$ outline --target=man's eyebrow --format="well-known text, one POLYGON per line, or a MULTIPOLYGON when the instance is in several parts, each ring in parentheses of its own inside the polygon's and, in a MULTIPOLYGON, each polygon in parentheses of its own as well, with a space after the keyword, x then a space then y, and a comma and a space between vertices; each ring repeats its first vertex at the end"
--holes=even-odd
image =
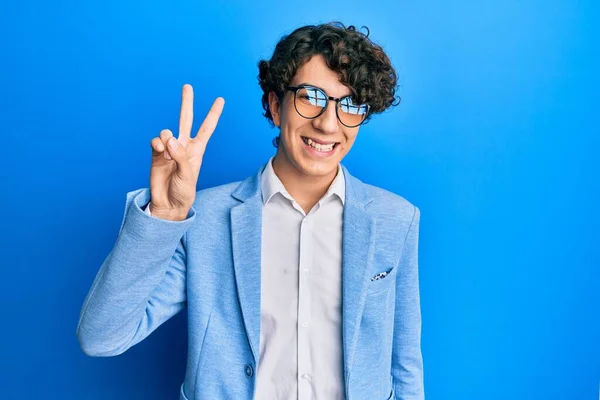
MULTIPOLYGON (((306 82, 302 82, 295 86, 309 86, 322 90, 327 96, 331 96, 330 95, 327 91, 320 87, 316 85, 306 82)), ((345 97, 352 96, 352 93, 348 93, 348 94, 341 96, 338 98, 343 98, 345 97)))

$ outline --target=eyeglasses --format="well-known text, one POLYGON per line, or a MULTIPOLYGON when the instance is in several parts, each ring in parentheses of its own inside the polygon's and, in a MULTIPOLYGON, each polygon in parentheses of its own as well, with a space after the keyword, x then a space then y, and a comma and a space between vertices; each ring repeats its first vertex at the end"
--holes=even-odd
POLYGON ((350 95, 340 98, 330 97, 322 90, 316 87, 305 85, 299 86, 287 86, 285 90, 294 91, 294 106, 299 115, 310 120, 316 118, 325 112, 330 100, 336 101, 336 115, 339 121, 346 127, 356 127, 362 124, 366 119, 369 109, 369 105, 365 104, 355 105, 350 95))

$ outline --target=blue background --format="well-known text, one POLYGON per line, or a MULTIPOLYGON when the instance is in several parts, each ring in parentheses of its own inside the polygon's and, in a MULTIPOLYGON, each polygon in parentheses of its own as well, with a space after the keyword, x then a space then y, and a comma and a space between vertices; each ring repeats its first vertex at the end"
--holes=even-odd
POLYGON ((19 1, 0 7, 0 126, 4 145, 0 161, 2 244, 0 303, 2 314, 0 373, 1 398, 94 399, 175 399, 184 376, 187 337, 184 311, 123 355, 111 358, 88 358, 79 349, 75 334, 79 311, 96 272, 114 244, 124 209, 126 192, 149 185, 150 140, 164 128, 177 129, 181 85, 189 82, 195 87, 196 128, 215 97, 223 96, 227 102, 220 123, 210 142, 199 179, 199 189, 245 178, 274 153, 271 140, 276 133, 261 115, 257 61, 269 57, 280 36, 301 25, 336 20, 371 28, 371 37, 386 49, 400 75, 402 104, 365 125, 344 164, 360 179, 403 195, 422 209, 420 264, 426 392, 427 400, 536 399, 597 399, 600 377, 600 261, 598 197, 600 193, 599 130, 600 8, 595 1, 387 1, 369 2, 283 1, 159 2, 104 1, 93 4, 74 0, 47 2, 19 1))

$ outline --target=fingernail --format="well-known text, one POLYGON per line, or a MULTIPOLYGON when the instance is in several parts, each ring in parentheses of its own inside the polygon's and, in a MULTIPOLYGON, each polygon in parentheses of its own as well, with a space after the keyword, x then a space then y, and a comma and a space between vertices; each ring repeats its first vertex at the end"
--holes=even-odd
POLYGON ((169 153, 168 150, 164 150, 166 151, 163 153, 165 157, 167 160, 171 160, 172 158, 169 153))
POLYGON ((168 144, 170 148, 175 149, 178 147, 178 143, 177 139, 173 138, 170 138, 168 142, 168 144))

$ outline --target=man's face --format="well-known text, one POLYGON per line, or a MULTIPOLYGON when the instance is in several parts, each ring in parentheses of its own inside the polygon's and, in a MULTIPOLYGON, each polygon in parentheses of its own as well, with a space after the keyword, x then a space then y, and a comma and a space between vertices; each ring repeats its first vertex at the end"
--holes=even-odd
MULTIPOLYGON (((280 128, 281 136, 278 156, 282 157, 282 162, 288 163, 304 175, 319 176, 336 175, 338 164, 350 150, 358 133, 359 127, 349 128, 343 125, 336 117, 336 103, 330 100, 326 109, 319 117, 312 119, 307 119, 298 114, 294 106, 294 91, 285 91, 281 104, 274 92, 269 94, 269 104, 274 124, 280 128), (331 152, 319 152, 305 143, 305 137, 318 142, 337 142, 331 152)), ((328 68, 322 56, 316 55, 299 68, 289 86, 298 86, 303 84, 315 86, 321 89, 329 96, 340 98, 351 94, 350 89, 341 83, 336 72, 328 68)))

